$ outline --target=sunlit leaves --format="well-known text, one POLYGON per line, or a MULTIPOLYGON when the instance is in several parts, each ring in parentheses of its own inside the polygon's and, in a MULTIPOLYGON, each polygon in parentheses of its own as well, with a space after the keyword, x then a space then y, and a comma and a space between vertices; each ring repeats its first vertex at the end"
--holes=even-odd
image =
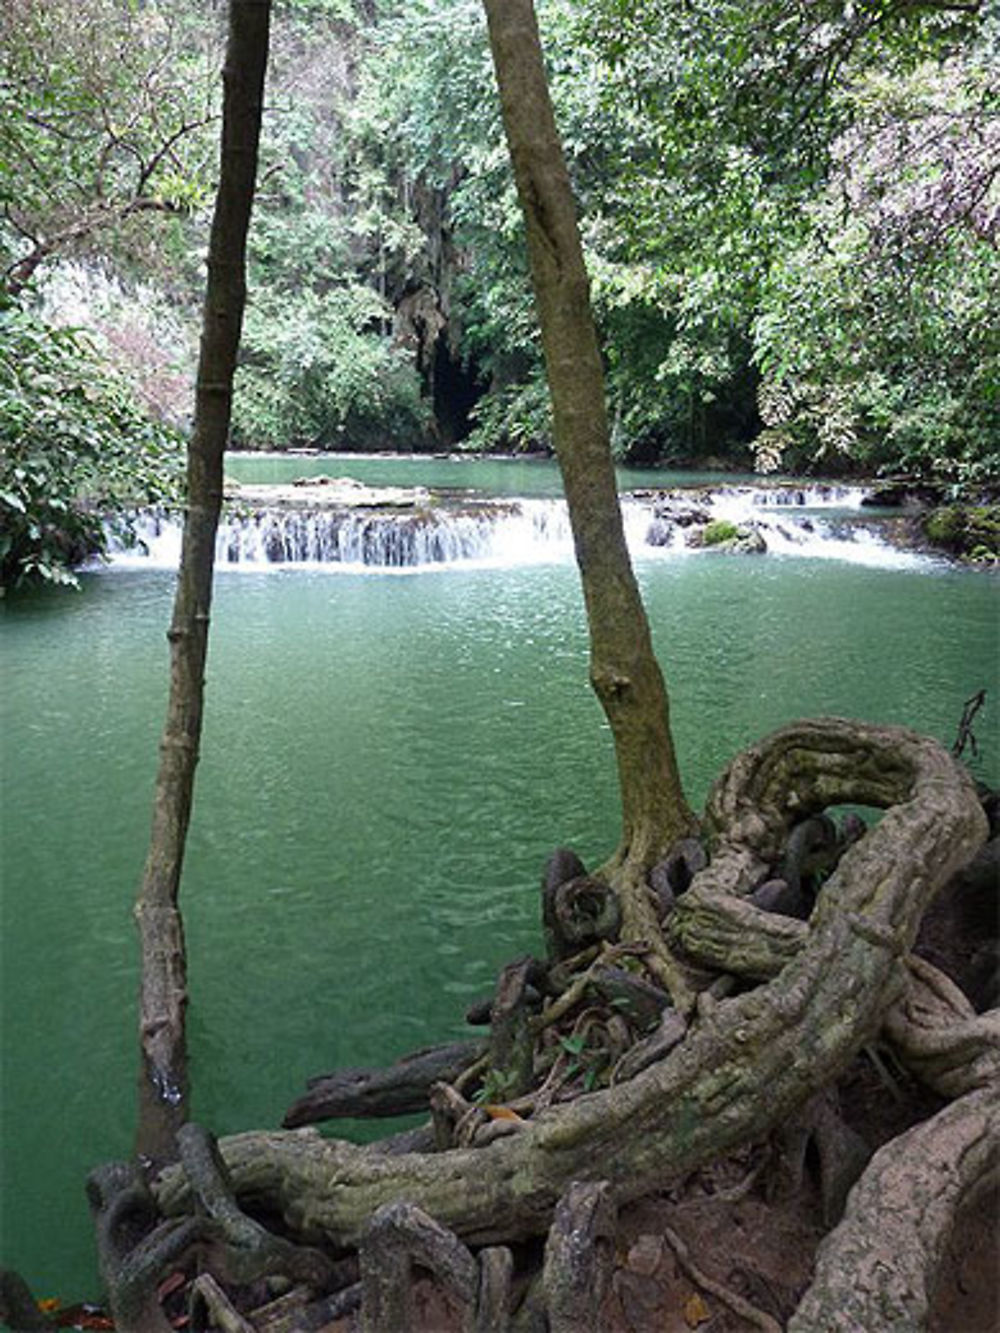
POLYGON ((1000 260, 996 244, 1000 205, 997 147, 1000 141, 997 100, 982 66, 988 30, 980 43, 942 63, 919 65, 902 77, 874 71, 840 92, 852 124, 832 145, 829 184, 807 209, 809 228, 797 245, 785 246, 770 270, 755 326, 757 354, 764 376, 760 398, 767 430, 757 444, 767 462, 794 465, 811 456, 828 468, 844 458, 872 469, 914 471, 967 484, 1000 477, 1000 456, 996 443, 1000 421, 1000 260))
MULTIPOLYGON (((996 103, 997 24, 971 6, 827 0, 536 0, 556 109, 578 205, 603 347, 615 443, 621 454, 654 458, 739 451, 762 424, 759 459, 805 466, 921 467, 969 477, 989 473, 998 406, 996 242, 1000 140, 996 103)), ((260 181, 251 240, 251 298, 236 424, 242 440, 261 444, 413 442, 427 425, 413 351, 399 345, 394 309, 419 291, 446 321, 450 355, 470 363, 487 392, 474 411, 473 446, 536 447, 547 440, 548 414, 521 229, 478 0, 285 0, 277 7, 260 181)), ((133 5, 129 0, 10 0, 0 10, 8 63, 0 83, 0 245, 11 259, 136 179, 161 137, 205 109, 213 19, 193 0, 133 5)), ((199 213, 212 167, 184 133, 145 179, 149 198, 179 212, 141 264, 190 302, 201 260, 189 216, 199 213)))

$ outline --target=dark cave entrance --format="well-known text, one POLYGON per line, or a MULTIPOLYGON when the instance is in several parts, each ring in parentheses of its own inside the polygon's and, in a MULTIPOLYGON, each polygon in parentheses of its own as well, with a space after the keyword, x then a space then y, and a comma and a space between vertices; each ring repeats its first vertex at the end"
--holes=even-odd
POLYGON ((431 381, 433 414, 441 444, 449 448, 459 443, 469 435, 473 427, 472 412, 486 390, 478 376, 474 364, 466 365, 453 355, 446 336, 439 336, 435 343, 431 381))

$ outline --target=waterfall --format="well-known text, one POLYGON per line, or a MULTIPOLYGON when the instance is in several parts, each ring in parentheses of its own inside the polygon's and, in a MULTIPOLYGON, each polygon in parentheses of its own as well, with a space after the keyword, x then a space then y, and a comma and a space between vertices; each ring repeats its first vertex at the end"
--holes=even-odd
MULTIPOLYGON (((215 557, 219 569, 253 569, 299 567, 396 572, 450 566, 498 566, 572 561, 573 545, 565 502, 552 499, 520 499, 447 506, 426 505, 419 508, 299 507, 262 504, 232 510, 222 516, 215 557)), ((759 552, 899 567, 922 563, 926 558, 893 548, 885 541, 879 524, 866 518, 860 504, 866 492, 860 487, 775 487, 725 486, 719 488, 639 493, 622 497, 623 520, 630 549, 636 560, 690 557, 701 554, 699 535, 710 521, 731 523, 759 552)), ((113 552, 114 564, 175 567, 180 555, 180 526, 173 518, 145 513, 136 519, 137 546, 113 552)))
POLYGON ((790 486, 785 484, 760 486, 727 486, 666 492, 652 500, 652 518, 647 527, 646 543, 675 554, 700 552, 699 536, 710 522, 722 521, 733 525, 743 537, 745 547, 769 555, 831 560, 890 568, 926 566, 930 557, 895 547, 886 539, 887 528, 862 507, 868 491, 866 487, 831 485, 790 486))
MULTIPOLYGON (((292 566, 333 567, 392 571, 451 565, 504 565, 558 561, 572 559, 572 539, 565 505, 559 501, 529 499, 463 508, 427 508, 416 512, 265 507, 223 515, 216 540, 217 567, 255 569, 292 566)), ((136 546, 113 551, 115 564, 175 567, 180 555, 180 526, 174 519, 158 514, 142 514, 135 521, 136 546)))
POLYGON ((869 491, 867 487, 829 484, 807 485, 784 485, 722 489, 719 494, 744 494, 749 491, 749 502, 753 507, 803 509, 834 509, 854 512, 860 510, 869 491))

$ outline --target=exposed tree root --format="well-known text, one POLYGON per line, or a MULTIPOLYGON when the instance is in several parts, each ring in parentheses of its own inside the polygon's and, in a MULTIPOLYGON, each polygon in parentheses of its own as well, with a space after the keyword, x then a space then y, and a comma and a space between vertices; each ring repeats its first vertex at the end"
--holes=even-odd
POLYGON ((360 1257, 363 1333, 410 1329, 415 1326, 413 1278, 416 1267, 431 1274, 463 1333, 473 1333, 480 1275, 475 1258, 456 1236, 413 1205, 399 1201, 378 1208, 362 1237, 359 1250, 360 1257))
POLYGON ((951 1103, 936 1116, 892 1140, 878 1152, 850 1196, 846 1217, 819 1247, 815 1279, 788 1326, 788 1333, 856 1333, 911 1332, 925 1327, 930 1282, 939 1263, 957 1210, 978 1190, 988 1185, 1000 1166, 1000 1084, 994 1082, 951 1103))
POLYGON ((906 985, 903 995, 886 1012, 883 1033, 900 1062, 921 1081, 945 1097, 953 1098, 980 1087, 1000 1085, 1000 1010, 994 1009, 978 1016, 963 992, 940 971, 921 958, 910 955, 906 960, 906 985))
POLYGON ((429 1090, 433 1083, 443 1080, 456 1081, 484 1052, 487 1046, 481 1041, 451 1043, 417 1051, 384 1070, 346 1069, 312 1079, 307 1092, 288 1109, 282 1122, 287 1129, 339 1116, 361 1115, 372 1116, 393 1116, 426 1109, 429 1090))
MULTIPOLYGON (((505 969, 489 1012, 492 1030, 488 1045, 461 1052, 461 1090, 439 1081, 431 1092, 438 1152, 392 1152, 321 1138, 312 1130, 240 1134, 222 1142, 221 1149, 239 1203, 273 1217, 300 1242, 335 1254, 362 1244, 374 1218, 402 1199, 468 1247, 499 1247, 546 1230, 569 1189, 600 1186, 610 1208, 649 1192, 787 1123, 840 1075, 860 1048, 887 1041, 900 1062, 946 1097, 1000 1082, 998 1014, 976 1015, 960 991, 930 965, 908 956, 923 910, 942 884, 973 856, 988 831, 977 795, 966 774, 940 746, 909 731, 827 719, 788 727, 738 756, 712 792, 707 813, 711 858, 707 866, 630 889, 640 913, 625 905, 618 940, 605 939, 610 908, 604 891, 565 892, 548 877, 550 961, 523 960, 505 969), (842 802, 881 806, 887 813, 860 841, 838 836, 822 811, 842 802), (779 872, 811 910, 808 922, 762 909, 779 872), (698 1003, 672 1007, 663 982, 662 952, 698 1003), (830 853, 821 889, 811 869, 830 853)), ((191 1189, 183 1171, 172 1167, 153 1184, 161 1213, 178 1216, 191 1207, 191 1189)), ((475 1310, 469 1269, 462 1299, 475 1310)), ((845 1184, 831 1179, 830 1196, 842 1199, 845 1184)))
POLYGON ((670 1228, 664 1228, 664 1236, 682 1267, 699 1287, 712 1294, 731 1310, 765 1333, 781 1333, 780 1325, 769 1315, 757 1309, 745 1299, 705 1274, 692 1258, 687 1246, 678 1234, 670 1228))

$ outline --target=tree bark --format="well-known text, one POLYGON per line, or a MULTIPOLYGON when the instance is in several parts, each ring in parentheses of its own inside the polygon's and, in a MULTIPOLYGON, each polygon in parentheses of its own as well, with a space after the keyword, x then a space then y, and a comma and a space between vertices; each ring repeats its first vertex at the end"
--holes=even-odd
POLYGON ((188 1086, 185 1029, 187 995, 185 946, 178 896, 200 739, 216 533, 222 497, 223 457, 228 437, 233 379, 245 300, 245 247, 253 196, 269 32, 270 0, 231 0, 225 75, 220 177, 211 232, 193 430, 188 449, 187 500, 180 567, 170 630, 170 687, 155 790, 149 848, 135 910, 141 949, 140 1046, 142 1052, 136 1151, 154 1159, 173 1155, 175 1130, 187 1119, 188 1086))
POLYGON ((571 186, 550 100, 532 0, 484 0, 507 140, 524 221, 553 414, 554 439, 570 516, 590 631, 590 678, 610 724, 615 747, 622 804, 623 836, 613 864, 616 882, 624 885, 625 937, 648 935, 655 926, 643 892, 629 890, 676 840, 697 826, 683 794, 670 731, 667 691, 651 645, 649 627, 626 546, 610 445, 601 362, 571 186))
POLYGON ((359 1248, 362 1294, 362 1333, 383 1333, 414 1328, 416 1323, 413 1283, 415 1269, 432 1273, 440 1290, 445 1294, 452 1315, 462 1333, 474 1333, 480 1274, 475 1258, 453 1233, 410 1203, 400 1201, 379 1208, 362 1237, 359 1248))
POLYGON ((158 1284, 200 1242, 208 1239, 208 1221, 199 1214, 178 1222, 161 1221, 138 1161, 108 1163, 92 1171, 87 1181, 87 1194, 94 1222, 100 1272, 115 1326, 121 1333, 170 1333, 171 1326, 162 1310, 158 1296, 158 1284))
POLYGON ((602 1325, 602 1307, 610 1289, 615 1257, 616 1216, 606 1182, 574 1182, 570 1184, 557 1205, 545 1248, 543 1284, 550 1333, 599 1333, 602 1325))
POLYGON ((285 1128, 296 1128, 331 1118, 396 1116, 427 1109, 430 1088, 438 1081, 454 1081, 487 1050, 484 1040, 470 1040, 421 1049, 403 1057, 387 1068, 351 1068, 310 1079, 308 1090, 287 1109, 282 1122, 285 1128))
POLYGON ((928 1286, 941 1259, 958 1209, 995 1178, 1000 1162, 1000 1084, 995 1082, 965 1096, 881 1148, 849 1197, 846 1217, 820 1246, 814 1280, 788 1325, 788 1333, 856 1333, 908 1333, 925 1327, 929 1303, 928 1286))
POLYGON ((240 1285, 250 1284, 266 1277, 280 1275, 318 1290, 328 1286, 334 1275, 334 1264, 320 1252, 297 1246, 269 1231, 239 1208, 215 1138, 199 1124, 187 1123, 178 1133, 178 1146, 184 1170, 198 1201, 198 1216, 212 1220, 219 1269, 229 1282, 240 1285))

